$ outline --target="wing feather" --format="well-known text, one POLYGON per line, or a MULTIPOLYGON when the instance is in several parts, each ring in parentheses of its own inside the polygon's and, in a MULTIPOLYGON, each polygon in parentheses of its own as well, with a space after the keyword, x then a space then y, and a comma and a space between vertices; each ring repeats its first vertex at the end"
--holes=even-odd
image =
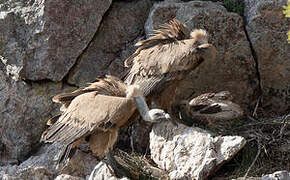
POLYGON ((69 144, 97 130, 107 131, 113 127, 119 127, 123 125, 129 118, 135 110, 135 105, 133 99, 122 97, 118 97, 102 95, 98 94, 95 92, 90 92, 78 96, 73 100, 68 108, 64 113, 59 119, 59 120, 49 127, 47 131, 43 135, 41 140, 45 142, 53 142, 57 141, 65 144, 69 144))
POLYGON ((125 91, 126 87, 122 81, 118 78, 113 76, 107 75, 103 78, 97 78, 95 82, 91 83, 86 87, 82 87, 72 92, 68 93, 62 93, 55 96, 54 96, 52 100, 57 103, 61 103, 62 104, 67 108, 73 99, 78 96, 85 93, 92 92, 98 92, 96 93, 110 96, 109 95, 113 96, 124 97, 126 96, 125 91))
POLYGON ((209 38, 205 30, 195 30, 190 32, 188 28, 178 20, 174 19, 167 24, 162 25, 160 29, 154 31, 153 36, 136 44, 136 45, 140 46, 133 55, 129 57, 125 62, 125 66, 131 67, 125 79, 126 84, 137 84, 141 86, 142 90, 146 92, 145 96, 158 90, 166 88, 166 84, 171 81, 171 84, 176 83, 184 78, 186 74, 194 69, 205 59, 209 59, 213 56, 214 58, 215 52, 211 44, 207 44, 209 38))

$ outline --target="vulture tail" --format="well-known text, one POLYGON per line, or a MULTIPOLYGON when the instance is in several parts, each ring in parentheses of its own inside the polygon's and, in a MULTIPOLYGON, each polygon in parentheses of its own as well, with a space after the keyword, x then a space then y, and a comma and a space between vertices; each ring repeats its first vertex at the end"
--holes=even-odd
POLYGON ((67 144, 69 145, 65 145, 62 149, 60 153, 58 154, 57 159, 57 164, 56 169, 61 169, 65 167, 69 161, 69 160, 73 155, 75 152, 76 148, 72 148, 73 145, 71 144, 67 144))

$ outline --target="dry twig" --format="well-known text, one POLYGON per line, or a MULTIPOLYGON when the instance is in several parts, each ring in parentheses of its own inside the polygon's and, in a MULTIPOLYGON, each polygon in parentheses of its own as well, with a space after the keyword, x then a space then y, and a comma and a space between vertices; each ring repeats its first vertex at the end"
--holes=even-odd
POLYGON ((253 161, 247 171, 243 178, 245 180, 246 180, 248 174, 257 160, 260 154, 261 150, 261 145, 259 137, 256 141, 257 141, 258 147, 258 151, 253 161))

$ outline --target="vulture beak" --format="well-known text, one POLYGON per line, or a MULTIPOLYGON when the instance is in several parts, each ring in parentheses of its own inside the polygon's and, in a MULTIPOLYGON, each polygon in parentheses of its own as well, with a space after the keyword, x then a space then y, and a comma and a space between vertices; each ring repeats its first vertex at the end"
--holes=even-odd
POLYGON ((161 109, 152 109, 148 111, 148 121, 153 122, 160 122, 164 120, 167 120, 171 122, 174 126, 178 126, 177 121, 177 119, 176 118, 172 118, 168 113, 165 113, 165 111, 161 109))
POLYGON ((207 44, 202 44, 197 47, 196 50, 196 54, 199 55, 200 58, 204 60, 214 60, 216 57, 216 48, 211 44, 205 43, 207 44))

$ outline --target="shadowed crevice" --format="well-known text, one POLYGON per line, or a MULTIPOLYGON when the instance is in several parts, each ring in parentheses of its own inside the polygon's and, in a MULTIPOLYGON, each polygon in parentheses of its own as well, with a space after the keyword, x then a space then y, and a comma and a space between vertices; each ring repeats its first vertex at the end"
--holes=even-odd
POLYGON ((243 18, 244 22, 243 26, 244 30, 247 40, 249 43, 250 48, 252 56, 255 62, 256 75, 258 80, 258 93, 259 97, 262 97, 263 94, 261 81, 261 77, 259 69, 259 60, 256 52, 254 48, 250 38, 248 32, 246 28, 246 24, 247 24, 246 18, 243 13, 243 18))
POLYGON ((90 46, 96 39, 99 32, 99 30, 101 26, 102 25, 105 18, 111 9, 112 8, 112 4, 111 4, 107 11, 104 14, 100 22, 98 27, 95 32, 92 38, 88 43, 86 47, 84 49, 79 55, 76 59, 75 63, 74 64, 67 73, 62 80, 64 84, 67 84, 71 86, 78 87, 79 87, 78 85, 71 83, 70 84, 68 80, 71 75, 72 75, 78 70, 77 67, 81 62, 83 56, 87 51, 90 46))

